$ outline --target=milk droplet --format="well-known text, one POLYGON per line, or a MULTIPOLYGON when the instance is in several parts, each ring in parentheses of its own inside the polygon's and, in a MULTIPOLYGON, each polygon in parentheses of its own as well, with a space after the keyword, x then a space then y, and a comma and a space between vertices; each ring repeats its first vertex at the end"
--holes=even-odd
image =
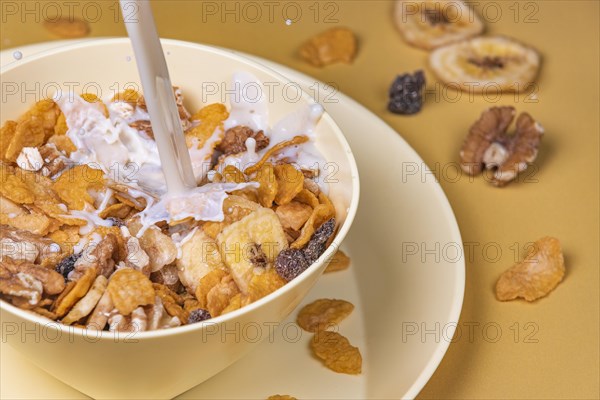
POLYGON ((18 51, 14 51, 16 52, 13 52, 13 56, 15 60, 18 60, 22 59, 23 55, 22 52, 18 51))
POLYGON ((292 23, 293 22, 289 19, 288 18, 285 22, 287 26, 290 26, 292 23))

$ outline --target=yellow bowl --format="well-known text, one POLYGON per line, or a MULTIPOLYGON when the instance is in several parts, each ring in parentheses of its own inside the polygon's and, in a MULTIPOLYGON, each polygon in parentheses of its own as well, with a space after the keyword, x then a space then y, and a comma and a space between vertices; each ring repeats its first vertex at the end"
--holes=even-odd
MULTIPOLYGON (((320 259, 301 275, 277 291, 241 309, 204 322, 165 330, 136 333, 93 332, 61 325, 0 301, 3 339, 41 368, 60 380, 94 398, 171 398, 210 378, 243 356, 262 340, 266 339, 276 326, 292 312, 320 276, 334 252, 347 233, 357 210, 359 195, 358 171, 353 155, 343 135, 329 115, 325 114, 316 128, 317 146, 328 162, 326 173, 330 196, 336 208, 340 228, 332 244, 320 259)), ((129 84, 140 85, 131 47, 127 37, 87 41, 40 53, 11 64, 0 70, 2 84, 1 121, 18 118, 34 101, 52 96, 57 89, 73 89, 76 93, 92 92, 104 97, 122 90, 129 84)), ((268 86, 269 120, 271 124, 302 105, 313 104, 314 100, 282 76, 268 68, 233 53, 203 45, 164 39, 163 44, 173 84, 182 88, 191 109, 196 109, 205 103, 225 101, 223 96, 235 72, 246 71, 255 75, 268 86)))

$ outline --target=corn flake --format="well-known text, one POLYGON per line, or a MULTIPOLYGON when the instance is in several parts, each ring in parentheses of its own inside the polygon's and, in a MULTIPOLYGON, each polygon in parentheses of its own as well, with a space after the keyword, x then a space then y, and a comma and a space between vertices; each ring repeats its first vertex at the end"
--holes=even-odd
POLYGON ((144 274, 136 270, 128 268, 123 268, 113 273, 110 278, 107 289, 116 308, 123 315, 129 315, 132 311, 138 307, 154 303, 155 293, 152 283, 144 274))
POLYGON ((328 273, 347 269, 350 264, 350 259, 342 250, 338 250, 333 256, 325 269, 324 273, 328 273))
POLYGON ((309 206, 299 202, 293 201, 278 207, 277 206, 276 213, 279 218, 284 229, 290 228, 295 231, 299 231, 301 229, 312 214, 313 209, 309 206))
POLYGON ((223 169, 222 173, 223 179, 224 177, 225 182, 236 183, 242 183, 246 182, 246 180, 244 174, 239 169, 232 165, 228 165, 223 169))
POLYGON ((563 279, 565 272, 564 260, 559 240, 552 237, 544 237, 533 244, 531 251, 524 260, 505 271, 500 277, 496 285, 496 295, 499 301, 505 301, 512 300, 516 298, 522 298, 528 301, 533 301, 545 296, 551 292, 563 279))
POLYGON ((304 175, 291 164, 282 164, 274 166, 274 170, 275 176, 277 180, 277 184, 278 190, 274 201, 279 205, 284 205, 288 203, 302 191, 304 187, 304 175))
POLYGON ((202 148, 206 142, 212 135, 219 126, 223 131, 223 122, 228 118, 229 114, 224 104, 215 103, 206 106, 202 108, 190 118, 194 121, 199 121, 199 124, 189 129, 185 133, 187 146, 191 148, 193 144, 193 139, 197 140, 196 144, 197 148, 202 148))
POLYGON ((65 153, 68 157, 73 152, 74 152, 78 149, 74 144, 69 137, 63 134, 64 135, 53 135, 48 141, 49 144, 54 144, 57 150, 65 153))
POLYGON ((79 165, 62 173, 58 179, 53 183, 53 188, 63 201, 65 201, 70 208, 77 210, 83 210, 86 203, 93 205, 95 201, 87 190, 95 190, 99 191, 105 188, 105 183, 102 170, 94 169, 86 165, 79 165))
POLYGON ((0 213, 0 224, 7 225, 15 228, 28 231, 32 233, 44 236, 50 231, 51 219, 42 214, 30 213, 32 214, 25 214, 12 217, 7 214, 0 213))
POLYGON ((242 295, 241 293, 237 293, 236 295, 231 298, 227 307, 221 311, 221 315, 234 311, 242 307, 242 295))
POLYGON ((197 286, 195 293, 196 298, 199 302, 200 308, 207 309, 207 295, 216 285, 220 283, 222 279, 228 275, 226 271, 220 269, 216 269, 209 272, 203 277, 200 280, 197 286))
POLYGON ((336 332, 324 331, 318 331, 314 336, 311 342, 311 348, 315 356, 321 359, 327 368, 339 373, 352 374, 360 374, 362 367, 362 357, 358 348, 351 345, 347 338, 336 332))
POLYGON ((135 107, 137 104, 137 102, 140 97, 140 95, 136 90, 132 89, 126 89, 125 91, 117 93, 111 100, 111 102, 122 101, 120 102, 125 102, 135 107))
POLYGON ((244 305, 255 301, 267 295, 284 286, 286 282, 277 272, 273 267, 260 274, 255 274, 251 279, 247 291, 247 296, 244 300, 244 305))
POLYGON ((122 203, 116 203, 107 207, 98 214, 99 218, 105 219, 111 217, 113 217, 121 219, 125 219, 129 213, 132 209, 132 207, 126 204, 122 203))
POLYGON ((206 296, 206 308, 212 317, 220 316, 230 303, 231 299, 240 292, 231 275, 227 274, 224 278, 209 291, 206 296))
POLYGON ((257 190, 257 201, 264 207, 271 207, 278 191, 278 185, 277 180, 275 177, 273 165, 270 163, 265 163, 258 171, 253 180, 259 183, 259 186, 257 190))
POLYGON ((66 122, 66 116, 61 111, 59 115, 58 115, 56 123, 54 127, 54 132, 55 136, 65 136, 68 131, 68 126, 66 122))
POLYGON ((10 161, 6 157, 6 153, 9 146, 16 132, 17 122, 9 120, 4 123, 0 129, 0 160, 5 161, 10 161))
POLYGON ((245 169, 244 172, 246 175, 250 175, 260 170, 261 167, 273 156, 280 151, 290 146, 298 145, 306 142, 310 139, 306 136, 296 136, 290 140, 281 142, 270 148, 266 151, 258 162, 251 166, 245 169))
POLYGON ((328 329, 337 325, 349 315, 350 315, 354 308, 353 304, 344 300, 330 299, 319 299, 301 308, 297 318, 298 325, 303 329, 310 332, 315 332, 328 329))
POLYGON ((43 144, 45 140, 45 133, 40 120, 27 119, 19 122, 15 128, 15 132, 6 150, 5 156, 8 161, 15 162, 24 147, 37 147, 43 144))

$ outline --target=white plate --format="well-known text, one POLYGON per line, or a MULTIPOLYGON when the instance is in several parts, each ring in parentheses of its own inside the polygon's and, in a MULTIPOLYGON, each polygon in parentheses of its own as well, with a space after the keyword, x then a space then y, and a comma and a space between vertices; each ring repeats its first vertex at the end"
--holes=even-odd
MULTIPOLYGON (((406 179, 412 167, 422 170, 424 163, 417 154, 398 134, 375 115, 348 97, 330 90, 314 79, 275 63, 253 57, 288 77, 319 99, 344 132, 357 160, 361 178, 361 204, 352 229, 344 243, 344 248, 353 260, 350 270, 325 275, 305 299, 304 304, 323 297, 347 299, 356 305, 355 312, 338 327, 363 354, 363 374, 357 377, 332 373, 311 357, 308 347, 309 336, 294 325, 295 312, 284 324, 274 328, 273 334, 253 352, 223 372, 179 397, 183 399, 234 399, 265 398, 273 394, 289 394, 301 399, 414 398, 433 374, 446 351, 460 315, 465 282, 465 273, 462 243, 456 220, 441 187, 431 179, 406 179)), ((56 380, 27 361, 6 344, 1 343, 0 398, 86 398, 82 394, 56 380)), ((64 43, 53 42, 19 48, 24 57, 64 43)), ((15 61, 12 50, 0 51, 0 65, 15 61)), ((255 333, 247 330, 245 340, 250 340, 255 333)), ((156 360, 175 364, 177 360, 156 360)))

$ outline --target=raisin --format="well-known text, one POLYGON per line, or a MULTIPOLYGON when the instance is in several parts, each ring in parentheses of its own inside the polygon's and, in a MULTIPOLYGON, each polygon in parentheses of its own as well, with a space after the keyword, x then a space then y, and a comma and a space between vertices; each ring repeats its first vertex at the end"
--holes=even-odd
POLYGON ((280 252, 275 261, 275 268, 278 274, 284 279, 289 282, 306 270, 311 265, 306 259, 303 250, 299 249, 288 248, 280 252))
POLYGON ((328 240, 334 232, 335 226, 335 220, 336 219, 332 218, 326 222, 319 227, 315 232, 309 242, 303 250, 304 252, 305 259, 311 264, 318 260, 318 259, 324 252, 326 248, 326 244, 328 240))
POLYGON ((417 113, 421 110, 422 104, 422 92, 425 85, 425 77, 423 71, 419 70, 412 74, 405 74, 397 76, 390 88, 389 93, 390 101, 389 99, 388 110, 394 113, 407 115, 417 113))
POLYGON ((187 323, 191 324, 207 320, 211 318, 210 314, 207 310, 198 308, 190 312, 187 323))
POLYGON ((108 217, 105 219, 111 222, 112 222, 113 226, 120 227, 124 226, 125 224, 123 220, 119 218, 115 217, 108 217))
POLYGON ((74 270, 76 261, 80 258, 81 254, 73 254, 67 257, 62 260, 56 265, 55 270, 63 276, 66 281, 70 272, 74 270))

